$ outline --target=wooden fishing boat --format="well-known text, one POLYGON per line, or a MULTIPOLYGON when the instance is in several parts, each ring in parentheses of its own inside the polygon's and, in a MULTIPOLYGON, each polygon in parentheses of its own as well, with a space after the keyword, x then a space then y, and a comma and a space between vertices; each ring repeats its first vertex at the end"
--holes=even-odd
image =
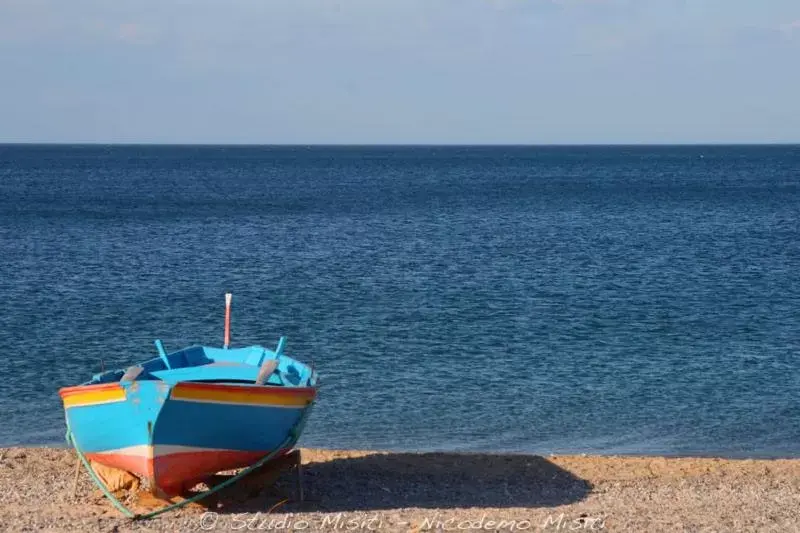
POLYGON ((160 341, 155 341, 159 356, 129 368, 100 373, 82 385, 63 388, 59 391, 64 405, 69 435, 77 451, 90 461, 130 472, 148 481, 151 490, 162 497, 178 494, 217 472, 250 466, 267 456, 278 457, 290 451, 295 444, 317 392, 317 377, 312 368, 284 354, 285 338, 281 338, 274 351, 259 345, 230 349, 230 295, 226 295, 225 343, 223 348, 194 346, 166 354, 160 341))

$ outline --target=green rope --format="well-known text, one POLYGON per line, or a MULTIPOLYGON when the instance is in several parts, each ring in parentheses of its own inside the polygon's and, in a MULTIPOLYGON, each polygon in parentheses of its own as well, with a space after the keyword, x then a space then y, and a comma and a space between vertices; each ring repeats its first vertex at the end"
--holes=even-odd
POLYGON ((207 497, 236 482, 251 472, 259 468, 274 458, 281 450, 293 447, 299 437, 299 432, 302 428, 304 420, 310 410, 310 404, 289 432, 288 436, 278 447, 258 461, 220 484, 194 496, 145 514, 136 514, 129 509, 116 498, 99 478, 91 467, 87 459, 78 446, 67 421, 67 440, 75 449, 78 456, 94 482, 117 509, 127 517, 136 520, 149 519, 167 512, 178 509, 207 497))
POLYGON ((94 482, 117 509, 127 517, 134 519, 136 518, 136 514, 131 511, 114 496, 108 489, 104 483, 100 480, 77 444, 69 426, 69 422, 67 422, 67 440, 75 449, 80 460, 94 482))

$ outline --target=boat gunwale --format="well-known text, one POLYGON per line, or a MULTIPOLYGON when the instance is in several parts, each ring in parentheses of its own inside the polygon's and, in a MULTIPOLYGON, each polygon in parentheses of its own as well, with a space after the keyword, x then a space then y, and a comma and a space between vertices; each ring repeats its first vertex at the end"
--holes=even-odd
POLYGON ((302 386, 265 385, 245 384, 207 383, 188 381, 182 381, 174 384, 172 388, 190 389, 201 390, 245 391, 260 395, 272 394, 292 396, 308 396, 315 397, 319 386, 302 386))
POLYGON ((93 391, 112 390, 118 388, 122 388, 122 384, 119 382, 114 382, 110 383, 104 383, 90 384, 90 383, 78 385, 63 387, 58 390, 59 396, 64 399, 67 396, 93 391))
MULTIPOLYGON (((199 390, 226 390, 245 391, 260 395, 265 394, 271 394, 293 396, 308 396, 315 397, 318 389, 318 385, 301 387, 296 386, 241 384, 211 383, 180 381, 170 386, 171 390, 177 387, 199 390)), ((86 384, 64 387, 60 388, 58 392, 61 398, 81 393, 125 388, 121 382, 86 384)), ((166 383, 159 380, 147 380, 159 383, 166 383)))

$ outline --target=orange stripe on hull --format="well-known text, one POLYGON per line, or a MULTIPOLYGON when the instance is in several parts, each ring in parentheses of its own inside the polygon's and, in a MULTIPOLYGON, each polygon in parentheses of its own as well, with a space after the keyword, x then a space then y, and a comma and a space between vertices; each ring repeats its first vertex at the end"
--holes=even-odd
POLYGON ((65 387, 59 389, 59 394, 62 398, 69 395, 82 393, 92 391, 99 391, 117 389, 121 388, 120 384, 116 382, 110 383, 88 385, 80 385, 65 387))
POLYGON ((63 388, 59 392, 65 408, 85 406, 124 401, 126 398, 125 391, 119 383, 88 386, 83 386, 63 388))
POLYGON ((175 400, 253 405, 288 407, 305 407, 314 399, 317 389, 311 388, 264 386, 237 386, 184 383, 178 383, 174 387, 169 398, 175 400))

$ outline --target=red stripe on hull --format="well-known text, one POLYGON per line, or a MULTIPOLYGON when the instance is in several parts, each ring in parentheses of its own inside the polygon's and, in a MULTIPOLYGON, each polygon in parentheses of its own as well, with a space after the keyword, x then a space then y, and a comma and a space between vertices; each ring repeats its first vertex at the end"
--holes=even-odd
POLYGON ((217 391, 237 391, 255 395, 272 395, 309 397, 309 399, 313 399, 316 395, 317 387, 297 387, 266 385, 247 385, 239 384, 233 385, 213 383, 180 382, 175 385, 173 389, 217 391))
MULTIPOLYGON (((180 493, 183 489, 189 489, 205 477, 221 471, 245 467, 253 464, 268 454, 270 451, 244 451, 223 450, 217 451, 182 452, 159 456, 155 461, 154 470, 158 487, 165 492, 172 495, 180 493)), ((289 450, 283 450, 280 455, 289 450)))
MULTIPOLYGON (((86 454, 88 458, 104 465, 128 471, 149 480, 151 484, 169 496, 177 495, 191 488, 206 477, 222 471, 251 466, 271 452, 265 451, 207 450, 209 451, 181 452, 158 456, 154 459, 141 456, 107 453, 86 454)), ((277 454, 276 458, 288 453, 291 449, 284 449, 277 454)))
POLYGON ((153 461, 147 457, 128 454, 100 453, 87 453, 86 457, 95 462, 111 467, 127 471, 152 481, 154 476, 153 461))

